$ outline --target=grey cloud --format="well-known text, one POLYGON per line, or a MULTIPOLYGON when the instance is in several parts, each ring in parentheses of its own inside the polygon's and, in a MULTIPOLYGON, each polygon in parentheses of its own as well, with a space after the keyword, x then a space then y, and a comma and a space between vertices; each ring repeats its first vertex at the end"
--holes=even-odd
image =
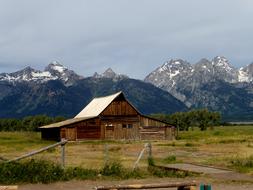
POLYGON ((0 72, 4 72, 29 65, 39 69, 43 68, 52 60, 59 60, 65 65, 83 75, 87 76, 92 74, 96 71, 101 72, 107 67, 111 67, 116 71, 137 78, 141 78, 170 58, 182 58, 193 63, 204 57, 211 58, 217 55, 224 55, 237 67, 248 64, 253 61, 251 50, 253 40, 251 36, 253 28, 250 21, 253 16, 253 1, 247 0, 215 0, 211 1, 195 0, 188 1, 182 0, 137 0, 109 0, 105 1, 97 0, 77 0, 73 1, 61 0, 46 0, 40 1, 26 0, 22 1, 6 0, 0 0, 0 72))

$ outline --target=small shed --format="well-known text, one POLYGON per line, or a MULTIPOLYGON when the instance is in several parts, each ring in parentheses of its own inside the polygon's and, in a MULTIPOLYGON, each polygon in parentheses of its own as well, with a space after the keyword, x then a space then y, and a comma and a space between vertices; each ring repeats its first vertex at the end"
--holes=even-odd
POLYGON ((133 140, 139 140, 164 139, 171 140, 175 139, 176 132, 175 127, 165 122, 143 115, 127 100, 122 92, 103 97, 95 98, 78 114, 74 118, 40 127, 42 139, 55 140, 59 140, 63 138, 74 141, 79 140, 88 140, 86 139, 95 140, 122 140, 126 139, 133 140))

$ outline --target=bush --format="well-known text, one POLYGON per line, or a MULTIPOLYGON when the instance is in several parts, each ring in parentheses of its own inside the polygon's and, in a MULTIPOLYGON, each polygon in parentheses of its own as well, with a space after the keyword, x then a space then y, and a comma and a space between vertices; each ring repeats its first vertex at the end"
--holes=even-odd
POLYGON ((50 161, 40 160, 33 160, 33 159, 28 161, 20 162, 0 163, 0 184, 6 184, 29 183, 50 183, 58 181, 62 181, 74 179, 95 179, 99 173, 97 170, 86 169, 79 167, 69 168, 64 170, 61 166, 50 161))
POLYGON ((166 157, 163 161, 163 162, 167 164, 174 163, 176 162, 176 156, 174 155, 170 155, 166 157))
POLYGON ((64 170, 58 165, 48 161, 40 160, 30 160, 28 161, 22 162, 0 163, 0 183, 3 184, 10 184, 23 182, 34 183, 40 183, 38 182, 46 183, 50 183, 56 181, 58 181, 64 178, 64 170))
POLYGON ((153 157, 148 157, 148 166, 154 166, 155 164, 153 157))
POLYGON ((101 171, 101 174, 105 176, 120 176, 123 172, 124 174, 123 169, 123 167, 121 163, 114 161, 115 162, 107 163, 105 164, 101 171))

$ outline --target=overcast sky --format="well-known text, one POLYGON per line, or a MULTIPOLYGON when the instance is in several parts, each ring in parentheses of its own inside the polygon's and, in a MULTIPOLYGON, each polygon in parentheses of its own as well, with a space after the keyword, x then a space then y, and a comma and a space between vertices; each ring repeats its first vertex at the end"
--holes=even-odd
POLYGON ((28 66, 41 70, 52 61, 56 60, 71 69, 84 76, 90 76, 96 71, 100 73, 109 67, 118 72, 134 78, 142 79, 154 69, 163 64, 166 60, 180 58, 194 63, 203 58, 211 59, 217 55, 223 55, 229 59, 231 64, 236 67, 241 67, 253 62, 253 0, 146 0, 47 0, 0 0, 0 72, 13 72, 28 66))

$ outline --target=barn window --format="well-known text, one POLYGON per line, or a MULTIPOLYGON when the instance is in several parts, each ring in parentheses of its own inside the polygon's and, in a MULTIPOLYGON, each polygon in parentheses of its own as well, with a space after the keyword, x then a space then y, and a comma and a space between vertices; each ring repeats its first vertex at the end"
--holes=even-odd
POLYGON ((133 125, 131 124, 127 124, 127 128, 133 128, 133 125))
POLYGON ((105 127, 106 125, 106 130, 114 130, 114 126, 111 124, 106 124, 105 127))
POLYGON ((127 128, 127 125, 126 124, 122 124, 122 128, 127 128))

